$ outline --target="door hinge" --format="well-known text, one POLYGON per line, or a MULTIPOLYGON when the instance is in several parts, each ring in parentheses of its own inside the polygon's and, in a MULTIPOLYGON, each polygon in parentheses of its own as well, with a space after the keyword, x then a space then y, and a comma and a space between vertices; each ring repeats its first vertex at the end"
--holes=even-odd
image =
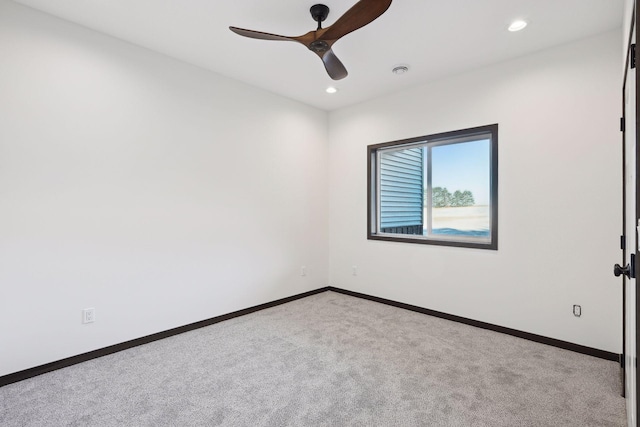
POLYGON ((633 253, 631 254, 630 255, 630 263, 629 268, 630 266, 629 274, 630 278, 636 278, 636 271, 635 258, 635 254, 633 253))
POLYGON ((625 132, 625 121, 624 117, 621 117, 620 120, 620 130, 621 132, 625 132))
POLYGON ((625 250, 626 248, 626 239, 624 235, 620 236, 620 248, 621 250, 625 250))
POLYGON ((630 67, 631 69, 635 69, 636 67, 636 44, 631 44, 630 49, 631 49, 630 56, 630 67))

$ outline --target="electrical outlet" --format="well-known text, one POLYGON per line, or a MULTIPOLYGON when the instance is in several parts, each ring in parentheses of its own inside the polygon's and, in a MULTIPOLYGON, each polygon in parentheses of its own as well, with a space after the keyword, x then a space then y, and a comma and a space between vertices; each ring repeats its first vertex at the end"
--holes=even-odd
POLYGON ((573 312, 574 316, 579 317, 581 316, 581 306, 579 305, 573 305, 573 312))
POLYGON ((352 274, 353 276, 357 276, 358 271, 356 270, 358 269, 356 265, 353 265, 352 268, 352 274))
POLYGON ((300 272, 300 276, 306 276, 307 274, 307 270, 306 266, 302 266, 300 272))
POLYGON ((82 323, 85 324, 95 322, 95 308, 89 308, 82 310, 82 323))

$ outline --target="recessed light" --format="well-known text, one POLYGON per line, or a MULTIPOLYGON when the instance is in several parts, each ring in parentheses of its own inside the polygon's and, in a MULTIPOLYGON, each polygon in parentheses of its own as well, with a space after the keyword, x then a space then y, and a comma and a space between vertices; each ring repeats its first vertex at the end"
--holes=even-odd
POLYGON ((528 25, 526 21, 522 20, 517 20, 512 22, 510 26, 508 28, 509 31, 514 32, 519 31, 523 29, 528 25))
POLYGON ((409 71, 409 67, 405 65, 397 65, 399 66, 395 66, 392 70, 393 73, 398 75, 407 73, 409 71))
POLYGON ((330 86, 331 87, 327 87, 326 92, 330 94, 333 94, 337 92, 338 90, 337 88, 330 86))

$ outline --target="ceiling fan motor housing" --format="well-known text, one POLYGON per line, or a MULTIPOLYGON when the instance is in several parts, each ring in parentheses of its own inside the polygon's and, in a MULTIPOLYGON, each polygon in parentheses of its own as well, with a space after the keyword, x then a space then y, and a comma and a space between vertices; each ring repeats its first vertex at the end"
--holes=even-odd
POLYGON ((317 40, 309 44, 309 49, 315 52, 320 53, 326 52, 329 48, 329 44, 323 40, 317 40))

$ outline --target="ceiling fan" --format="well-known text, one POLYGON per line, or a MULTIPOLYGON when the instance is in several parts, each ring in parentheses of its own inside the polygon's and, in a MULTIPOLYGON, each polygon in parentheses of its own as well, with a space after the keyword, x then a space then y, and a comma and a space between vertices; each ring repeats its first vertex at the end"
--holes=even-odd
POLYGON ((310 8, 311 16, 318 24, 317 30, 309 32, 300 36, 291 37, 267 33, 230 26, 230 30, 240 35, 251 38, 267 40, 293 41, 301 43, 320 57, 324 64, 326 71, 333 80, 340 80, 348 75, 346 68, 333 52, 331 46, 343 36, 368 24, 383 14, 389 7, 393 0, 360 0, 346 12, 332 25, 323 29, 320 24, 327 18, 330 8, 322 4, 316 4, 310 8))

